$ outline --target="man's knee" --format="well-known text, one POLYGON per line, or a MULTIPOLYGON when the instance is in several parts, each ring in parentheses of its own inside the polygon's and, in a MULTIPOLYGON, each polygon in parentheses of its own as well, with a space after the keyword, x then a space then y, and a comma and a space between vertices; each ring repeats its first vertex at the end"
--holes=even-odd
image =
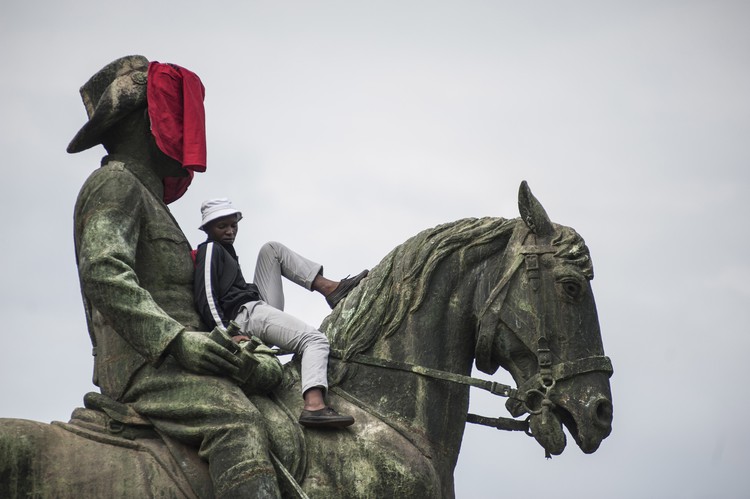
POLYGON ((276 241, 269 241, 262 245, 259 251, 259 257, 264 258, 268 258, 272 259, 279 260, 281 256, 281 252, 284 245, 276 241))

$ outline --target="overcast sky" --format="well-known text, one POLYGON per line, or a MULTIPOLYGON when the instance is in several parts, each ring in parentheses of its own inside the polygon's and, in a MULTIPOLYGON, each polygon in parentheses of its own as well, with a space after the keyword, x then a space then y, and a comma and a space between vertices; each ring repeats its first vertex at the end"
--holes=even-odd
MULTIPOLYGON (((0 7, 0 44, 3 48, 0 133, 4 180, 0 183, 3 229, 0 314, 5 319, 0 350, 0 417, 67 421, 91 385, 92 362, 74 261, 72 215, 78 190, 105 152, 101 147, 70 156, 64 148, 86 119, 77 88, 108 62, 130 53, 185 66, 200 75, 206 87, 208 169, 171 208, 192 244, 200 243, 199 208, 202 199, 228 195, 245 214, 236 248, 250 267, 262 242, 277 239, 324 264, 329 277, 341 277, 376 265, 391 249, 422 229, 468 216, 517 216, 516 192, 525 178, 554 221, 577 229, 591 249, 596 276, 594 285, 606 353, 613 359, 614 431, 594 455, 584 455, 571 440, 564 454, 547 461, 542 448, 530 437, 468 425, 456 472, 456 497, 661 498, 750 497, 750 444, 748 366, 750 347, 750 267, 747 262, 750 140, 750 3, 739 1, 508 2, 504 1, 357 1, 131 2, 5 0, 0 7)), ((287 311, 317 325, 328 312, 323 299, 288 286, 287 311)), ((471 411, 491 416, 507 416, 502 401, 475 394, 471 411)), ((511 382, 502 372, 494 379, 511 382)))

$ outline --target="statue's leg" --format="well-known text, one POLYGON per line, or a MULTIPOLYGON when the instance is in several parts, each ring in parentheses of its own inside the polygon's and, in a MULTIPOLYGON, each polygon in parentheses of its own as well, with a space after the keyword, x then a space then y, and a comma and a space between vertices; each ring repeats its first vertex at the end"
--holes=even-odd
POLYGON ((261 295, 266 303, 280 310, 284 310, 284 297, 281 276, 306 289, 311 290, 313 279, 324 270, 322 265, 306 258, 291 250, 279 242, 268 242, 262 246, 259 252, 254 275, 254 283, 259 287, 261 295))
POLYGON ((217 497, 248 497, 275 498, 280 496, 273 466, 268 457, 268 440, 262 415, 235 384, 227 378, 195 375, 184 371, 168 358, 157 370, 147 365, 137 374, 123 398, 124 402, 130 403, 137 412, 149 418, 157 429, 170 437, 198 448, 200 457, 208 461, 209 470, 217 497))

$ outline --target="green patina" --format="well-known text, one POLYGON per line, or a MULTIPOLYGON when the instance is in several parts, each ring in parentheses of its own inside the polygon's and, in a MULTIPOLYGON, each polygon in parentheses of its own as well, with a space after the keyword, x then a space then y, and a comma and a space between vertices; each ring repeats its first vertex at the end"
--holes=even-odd
MULTIPOLYGON (((180 167, 156 149, 145 118, 145 58, 135 56, 116 61, 82 88, 90 119, 105 128, 95 137, 79 133, 76 144, 102 141, 111 154, 83 185, 75 209, 75 247, 89 331, 96 352, 94 378, 102 394, 86 398, 86 408, 75 409, 70 422, 50 425, 18 420, 0 420, 0 497, 208 497, 217 496, 296 497, 277 466, 280 462, 310 497, 454 497, 453 476, 468 411, 469 387, 406 371, 356 363, 358 354, 468 376, 475 361, 488 374, 503 366, 520 386, 544 373, 542 345, 548 345, 553 365, 572 368, 582 359, 600 359, 587 376, 568 375, 542 394, 545 408, 529 418, 534 435, 547 453, 558 454, 565 448, 562 420, 583 452, 593 452, 611 431, 612 405, 606 364, 589 280, 594 277, 587 248, 575 230, 554 224, 524 182, 519 192, 520 219, 464 219, 423 231, 393 250, 335 309, 321 326, 344 359, 331 359, 329 400, 357 419, 355 425, 343 431, 303 430, 293 417, 301 410, 298 361, 292 361, 281 370, 275 358, 258 352, 237 352, 260 370, 209 376, 198 368, 212 344, 193 306, 190 245, 162 200, 162 179, 182 173, 180 167), (90 93, 118 92, 128 98, 113 101, 109 120, 101 117, 90 93), (213 452, 209 442, 198 452, 198 435, 208 432, 223 443, 227 452, 213 452), (554 248, 542 254, 537 268, 531 258, 513 267, 532 248, 554 248)), ((528 407, 519 398, 507 404, 514 415, 521 415, 528 407)))

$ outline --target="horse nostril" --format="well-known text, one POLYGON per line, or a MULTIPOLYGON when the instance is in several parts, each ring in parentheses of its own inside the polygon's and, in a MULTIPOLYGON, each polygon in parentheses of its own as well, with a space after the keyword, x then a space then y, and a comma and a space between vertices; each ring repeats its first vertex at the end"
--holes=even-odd
POLYGON ((602 398, 594 405, 594 424, 601 427, 606 428, 610 427, 613 419, 613 407, 611 402, 607 398, 602 398))

